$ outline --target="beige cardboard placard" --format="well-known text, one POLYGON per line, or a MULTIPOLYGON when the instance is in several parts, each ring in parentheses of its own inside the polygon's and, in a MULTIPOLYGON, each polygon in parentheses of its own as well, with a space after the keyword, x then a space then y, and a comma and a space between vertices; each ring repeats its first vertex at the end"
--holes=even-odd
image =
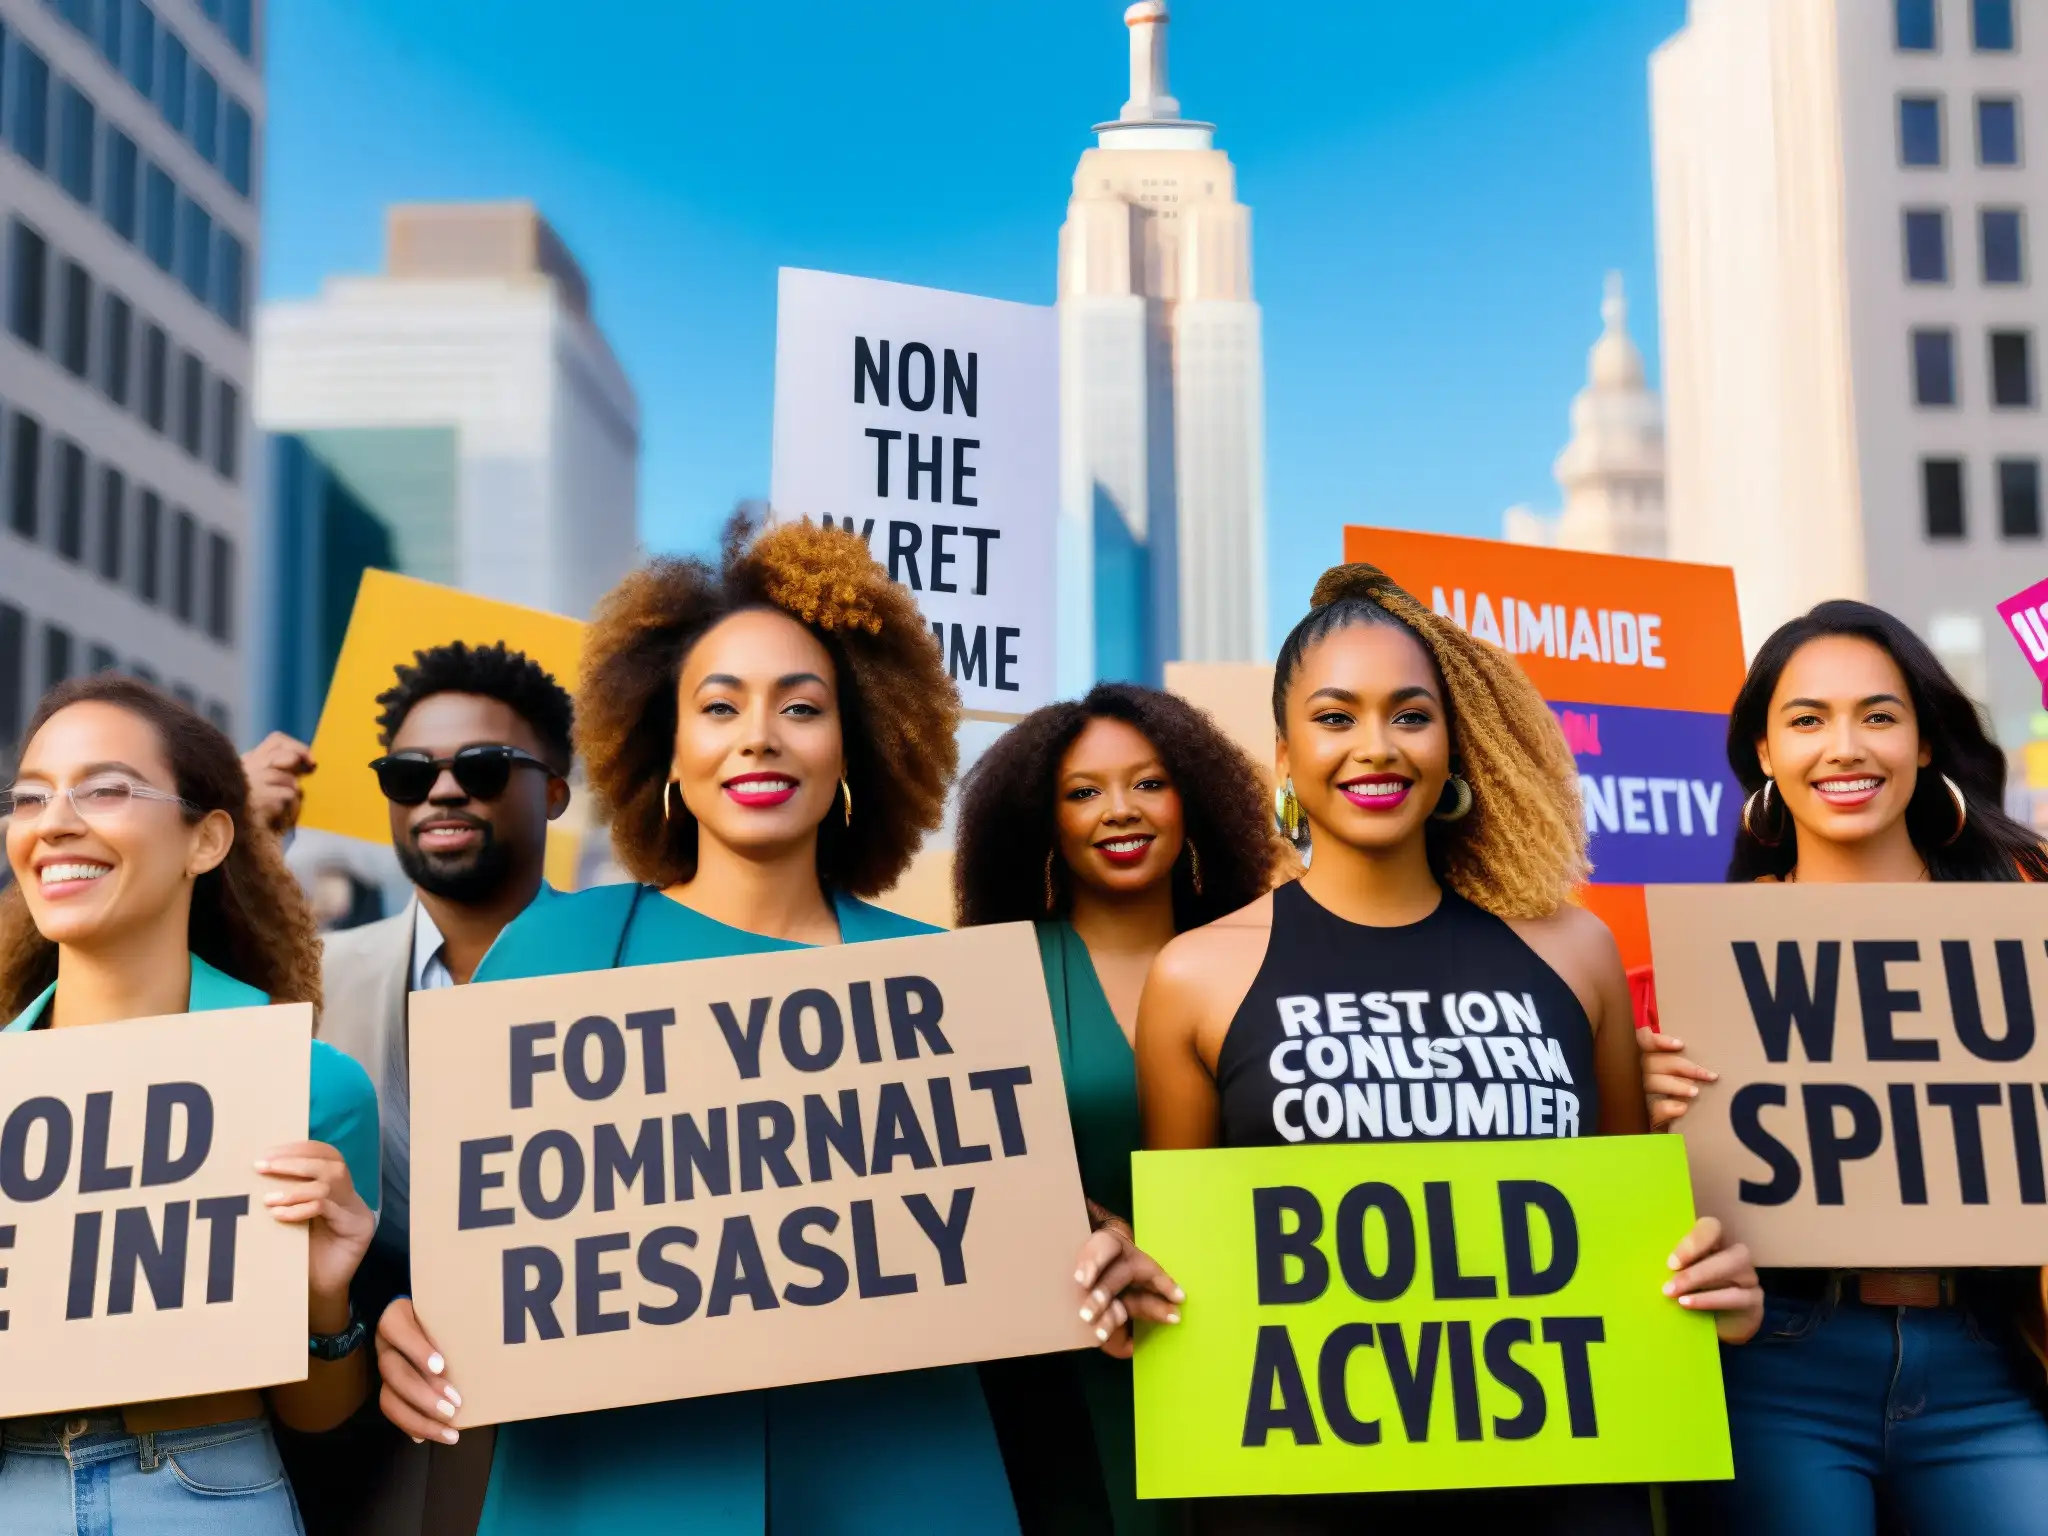
POLYGON ((414 1303, 463 1397, 460 1426, 1083 1347, 1094 1341, 1078 1318, 1072 1265, 1089 1232, 1040 962, 1031 927, 1018 924, 906 939, 462 987, 411 998, 412 1173, 411 1244, 414 1303))
POLYGON ((2048 1045, 2041 1040, 2041 1005, 2048 1000, 2048 887, 2022 884, 1648 886, 1647 899, 1662 1028, 1684 1042, 1690 1058, 1719 1072, 1683 1118, 1699 1211, 1719 1217, 1765 1266, 1860 1267, 2036 1265, 2048 1260, 2048 1174, 2042 1154, 2048 1118, 2048 1045))
POLYGON ((123 1405, 301 1380, 308 1374, 306 1228, 279 1224, 264 1208, 265 1181, 252 1165, 272 1148, 306 1138, 312 1008, 298 1003, 0 1036, 0 1418, 123 1405))

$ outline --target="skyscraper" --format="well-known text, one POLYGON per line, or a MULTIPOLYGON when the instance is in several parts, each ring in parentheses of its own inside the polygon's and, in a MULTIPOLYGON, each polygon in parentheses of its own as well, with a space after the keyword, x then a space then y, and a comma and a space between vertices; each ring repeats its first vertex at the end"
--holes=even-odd
POLYGON ((1588 355, 1588 384, 1575 397, 1571 409, 1572 437, 1554 464, 1554 474, 1564 494, 1564 507, 1558 514, 1539 514, 1521 506, 1504 515, 1504 537, 1513 542, 1548 545, 1573 550, 1650 557, 1666 555, 1663 422, 1659 396, 1648 386, 1643 358, 1628 332, 1627 305, 1620 273, 1609 273, 1602 313, 1605 328, 1588 355))
POLYGON ((1163 0, 1141 0, 1124 13, 1130 44, 1130 95, 1116 120, 1096 125, 1097 146, 1082 153, 1060 241, 1058 289, 1062 348, 1061 644, 1059 686, 1071 694, 1098 677, 1159 681, 1168 660, 1243 661, 1262 659, 1266 652, 1263 382, 1259 309, 1252 295, 1250 211, 1237 201, 1233 166, 1213 142, 1214 125, 1183 119, 1167 80, 1167 7, 1163 0))
POLYGON ((121 668, 162 684, 239 736, 248 732, 243 664, 250 470, 245 410, 252 364, 247 324, 258 237, 264 91, 259 0, 0 1, 0 271, 5 317, 0 338, 0 766, 10 757, 28 711, 48 685, 82 672, 121 668))
POLYGON ((2017 647, 1998 633, 1995 606, 2044 570, 2039 292, 2027 245, 2048 216, 2048 157, 2023 152, 2025 117, 2048 111, 2042 60, 2048 37, 2016 25, 2016 0, 1692 0, 1687 25, 1652 60, 1653 122, 1672 556, 1735 567, 1746 641, 1753 649, 1775 625, 1829 596, 1864 597, 1909 621, 1985 705, 2009 749, 2024 741, 2041 696, 2017 647))
POLYGON ((483 595, 582 618, 637 555, 638 402, 592 315, 587 280, 561 240, 529 204, 400 205, 388 214, 386 274, 331 279, 315 299, 267 303, 258 315, 259 425, 301 437, 388 524, 401 571, 483 595))

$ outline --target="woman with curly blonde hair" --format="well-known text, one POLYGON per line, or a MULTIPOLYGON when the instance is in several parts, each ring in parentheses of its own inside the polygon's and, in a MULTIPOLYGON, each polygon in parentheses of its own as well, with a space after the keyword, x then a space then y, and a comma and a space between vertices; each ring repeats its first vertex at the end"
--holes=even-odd
MULTIPOLYGON (((192 711, 137 681, 101 676, 64 683, 44 698, 28 725, 16 775, 0 797, 12 886, 0 898, 0 1020, 0 1067, 36 1032, 321 998, 318 939, 308 905, 271 838, 250 828, 247 779, 230 741, 192 711)), ((88 1503, 110 1511, 113 1536, 143 1536, 202 1527, 237 1536, 285 1536, 302 1529, 259 1391, 250 1390, 0 1423, 0 1526, 10 1530, 71 1529, 88 1503)), ((325 1431, 344 1421, 368 1394, 363 1328, 350 1315, 349 1284, 373 1234, 380 1183, 375 1091, 361 1066, 318 1040, 312 1043, 307 1140, 274 1149, 251 1177, 251 1190, 275 1219, 309 1228, 308 1318, 313 1357, 305 1380, 269 1389, 269 1409, 296 1430, 325 1431)))
MULTIPOLYGON (((578 746, 623 863, 641 884, 602 888, 544 902, 507 927, 475 976, 482 981, 852 943, 932 931, 861 901, 890 888, 939 819, 956 766, 957 693, 911 593, 890 581, 855 534, 788 523, 753 538, 736 522, 720 564, 660 559, 628 576, 602 603, 587 636, 576 710, 578 746)), ((827 1532, 858 1536, 928 1529, 1015 1536, 1016 1516, 976 1371, 960 1366, 700 1398, 504 1426, 499 1432, 480 1536, 551 1536, 562 1531, 681 1532, 702 1536, 827 1532)), ((380 1337, 385 1413, 406 1433, 449 1441, 461 1361, 444 1361, 410 1308, 392 1308, 380 1337)))
MULTIPOLYGON (((1507 654, 1473 639, 1368 565, 1326 571, 1276 663, 1273 698, 1282 825, 1309 856, 1306 874, 1233 914, 1174 939, 1155 961, 1140 1007, 1137 1053, 1145 1145, 1164 1148, 1631 1134, 1647 1130, 1627 986, 1610 933, 1569 898, 1586 873, 1585 836, 1572 759, 1545 702, 1507 654)), ((1193 1517, 1203 1532, 1392 1532, 1508 1526, 1534 1533, 1649 1531, 1645 1490, 1591 1487, 1200 1502, 1193 1517)), ((1746 1250, 1723 1246, 1718 1224, 1704 1220, 1678 1242, 1665 1292, 1679 1305, 1742 1321, 1762 1302, 1746 1250)))

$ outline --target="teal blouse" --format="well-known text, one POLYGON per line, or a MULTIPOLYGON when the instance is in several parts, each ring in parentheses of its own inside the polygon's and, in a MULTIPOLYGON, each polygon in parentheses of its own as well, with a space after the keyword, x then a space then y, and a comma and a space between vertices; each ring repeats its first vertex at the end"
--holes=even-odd
MULTIPOLYGON (((311 1053, 308 1139, 334 1146, 347 1164, 356 1192, 374 1212, 379 1206, 381 1188, 379 1119, 375 1091, 365 1071, 350 1056, 320 1040, 313 1040, 311 1053)), ((257 989, 228 976, 194 954, 192 958, 188 1010, 195 1013, 267 1005, 271 1000, 257 989)), ((54 982, 0 1033, 26 1032, 40 1024, 56 993, 54 982)))
MULTIPOLYGON (((693 1536, 901 1536, 909 1532, 1017 1536, 1017 1519, 985 1402, 973 1367, 951 1367, 677 1401, 501 1425, 479 1536, 633 1536, 656 1532, 693 1536)), ((491 981, 637 965, 775 952, 805 947, 726 926, 644 887, 612 886, 562 897, 529 910, 504 931, 473 979, 491 981)), ((851 943, 931 932, 929 928, 844 896, 834 896, 842 940, 851 943)))

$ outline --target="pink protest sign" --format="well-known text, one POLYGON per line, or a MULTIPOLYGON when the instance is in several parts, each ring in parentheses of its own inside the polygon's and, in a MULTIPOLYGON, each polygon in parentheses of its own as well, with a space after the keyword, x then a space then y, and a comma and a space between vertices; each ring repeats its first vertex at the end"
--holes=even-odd
POLYGON ((2048 579, 2044 579, 1999 605, 1998 612, 2021 646, 2043 688, 2043 706, 2048 709, 2048 579))

